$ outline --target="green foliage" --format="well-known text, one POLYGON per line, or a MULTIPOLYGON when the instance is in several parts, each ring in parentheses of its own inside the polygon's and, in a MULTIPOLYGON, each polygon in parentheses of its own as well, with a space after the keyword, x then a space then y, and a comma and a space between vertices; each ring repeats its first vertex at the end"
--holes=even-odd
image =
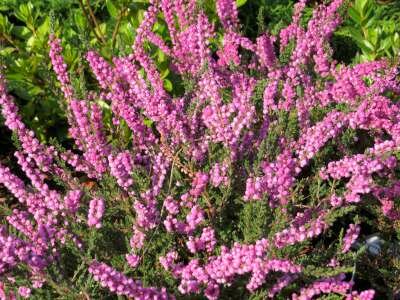
MULTIPOLYGON (((82 56, 89 49, 95 48, 106 58, 130 52, 135 30, 142 20, 148 1, 111 0, 90 2, 90 8, 96 17, 96 22, 90 17, 88 1, 38 0, 28 2, 20 0, 3 0, 0 4, 0 58, 7 67, 6 74, 12 94, 17 97, 24 119, 29 127, 33 128, 38 137, 59 149, 68 142, 62 98, 50 66, 47 42, 51 31, 63 37, 64 56, 71 73, 80 75, 72 81, 78 97, 84 98, 88 87, 95 86, 82 56), (50 137, 55 137, 63 143, 58 144, 50 137)), ((114 299, 93 280, 86 270, 88 261, 97 253, 102 253, 97 258, 148 284, 168 287, 171 292, 176 291, 177 281, 157 263, 157 258, 174 245, 184 243, 180 237, 166 232, 162 226, 154 230, 146 247, 139 254, 146 258, 135 271, 126 264, 124 256, 129 250, 128 232, 135 220, 132 211, 133 198, 121 193, 114 178, 105 175, 100 182, 93 182, 82 176, 79 183, 88 195, 94 195, 96 189, 112 206, 107 208, 103 228, 93 231, 84 239, 85 255, 81 256, 72 245, 64 245, 60 254, 59 266, 48 271, 55 277, 48 279, 48 285, 35 294, 36 299, 84 299, 90 296, 94 299, 114 299)), ((314 172, 331 159, 341 155, 361 153, 372 143, 362 131, 347 129, 337 141, 330 142, 311 162, 309 170, 299 175, 290 200, 292 205, 287 212, 271 209, 266 201, 244 202, 241 197, 245 184, 240 176, 236 176, 227 188, 211 188, 201 203, 205 206, 210 204, 216 211, 208 210, 220 243, 228 245, 234 241, 250 244, 263 237, 268 237, 288 226, 289 214, 295 214, 298 207, 310 204, 323 206, 333 189, 339 191, 343 183, 322 183, 314 172)), ((333 38, 332 43, 340 61, 350 62, 373 60, 384 57, 394 58, 399 55, 400 47, 399 27, 400 9, 395 3, 386 7, 371 0, 356 0, 349 8, 345 25, 333 38), (350 40, 362 51, 356 55, 350 40)), ((343 255, 343 267, 337 268, 322 267, 340 249, 344 233, 332 231, 328 236, 331 241, 308 241, 283 250, 272 249, 271 253, 291 258, 308 265, 304 272, 306 282, 320 276, 334 276, 341 272, 351 274, 355 258, 343 255)), ((264 32, 275 33, 290 23, 294 0, 237 0, 244 33, 253 38, 264 32)), ((280 139, 295 140, 299 134, 298 113, 294 110, 289 113, 281 111, 272 117, 268 137, 262 140, 253 158, 253 165, 248 161, 241 161, 229 172, 237 174, 241 172, 261 174, 261 161, 272 161, 278 156, 280 139)), ((363 252, 356 257, 361 266, 356 275, 370 282, 384 282, 377 290, 389 287, 393 290, 400 286, 400 261, 392 254, 399 249, 388 247, 382 256, 372 258, 363 252), (376 270, 375 265, 384 266, 376 270)), ((176 96, 191 95, 196 79, 179 78, 169 68, 169 58, 161 51, 148 44, 148 49, 162 76, 166 90, 176 96)), ((400 226, 381 219, 378 224, 368 218, 368 214, 378 214, 372 204, 369 211, 358 211, 355 205, 329 211, 325 221, 331 225, 344 223, 358 215, 372 228, 384 233, 387 226, 396 226, 398 237, 387 237, 399 240, 400 226)), ((265 299, 267 289, 263 288, 250 297, 245 288, 245 280, 238 280, 233 287, 221 291, 222 299, 265 299)), ((118 132, 111 130, 112 135, 107 138, 113 145, 123 149, 128 147, 133 135, 123 120, 118 132)), ((136 194, 146 191, 151 179, 148 170, 137 168, 132 175, 136 194)), ((183 177, 177 166, 172 166, 167 188, 173 194, 179 195, 182 191, 179 186, 171 186, 171 182, 181 181, 183 177)), ((219 145, 212 144, 206 168, 228 156, 219 145)), ((263 93, 267 80, 260 80, 253 94, 257 112, 262 111, 263 93)), ((313 124, 323 119, 329 111, 328 107, 312 109, 310 118, 313 124)), ((98 101, 103 110, 106 129, 113 128, 109 103, 98 101)), ((82 223, 71 223, 74 232, 83 233, 87 211, 82 210, 77 213, 82 223)), ((279 56, 280 63, 286 63, 295 46, 293 40, 279 56)), ((155 32, 165 39, 168 35, 166 24, 160 19, 155 26, 155 32)), ((200 1, 215 22, 216 16, 214 1, 200 1)), ((1 214, 10 214, 9 206, 0 204, 1 214)), ((302 20, 303 26, 311 15, 308 7, 302 20)), ((336 295, 329 295, 321 299, 342 299, 336 295)), ((52 184, 62 187, 63 181, 55 179, 52 184)), ((145 126, 152 127, 153 121, 145 119, 145 126)), ((68 172, 72 172, 61 160, 60 165, 68 172)), ((14 135, 13 139, 18 149, 18 141, 14 135)), ((230 99, 228 92, 223 99, 230 99)))
MULTIPOLYGON (((83 75, 79 78, 72 81, 78 92, 78 97, 84 97, 85 83, 91 87, 93 78, 84 79, 91 73, 86 70, 86 64, 82 61, 86 51, 93 48, 99 51, 105 58, 110 58, 114 55, 130 53, 135 30, 142 20, 148 1, 136 1, 132 3, 124 0, 92 1, 64 1, 56 0, 36 1, 8 0, 1 3, 0 10, 0 59, 7 67, 5 72, 9 85, 10 92, 16 96, 25 121, 29 127, 33 128, 41 141, 46 141, 51 137, 56 137, 62 141, 66 140, 67 135, 64 111, 59 108, 63 106, 63 99, 51 68, 48 52, 48 35, 53 32, 63 38, 64 57, 71 73, 83 75)), ((172 90, 173 82, 169 76, 168 64, 165 55, 160 50, 156 50, 152 55, 157 58, 158 65, 164 79, 167 90, 172 90)), ((156 25, 158 34, 166 36, 166 26, 161 19, 156 25)))
POLYGON ((292 10, 294 2, 293 0, 262 0, 258 1, 250 0, 238 10, 242 25, 244 23, 243 29, 246 36, 255 37, 265 32, 270 32, 276 34, 281 29, 290 24, 292 15, 292 10))
POLYGON ((243 241, 246 243, 254 243, 255 241, 260 239, 268 234, 267 230, 269 225, 272 220, 271 217, 272 217, 270 209, 266 201, 258 201, 256 202, 251 202, 244 204, 240 217, 239 222, 239 227, 242 231, 243 237, 243 241))
POLYGON ((393 5, 381 5, 372 0, 355 0, 354 5, 349 7, 348 12, 351 22, 347 22, 346 26, 341 29, 338 34, 350 37, 356 42, 357 46, 361 49, 361 53, 356 57, 356 61, 371 61, 383 57, 396 58, 400 53, 400 30, 396 23, 400 16, 400 7, 393 5))

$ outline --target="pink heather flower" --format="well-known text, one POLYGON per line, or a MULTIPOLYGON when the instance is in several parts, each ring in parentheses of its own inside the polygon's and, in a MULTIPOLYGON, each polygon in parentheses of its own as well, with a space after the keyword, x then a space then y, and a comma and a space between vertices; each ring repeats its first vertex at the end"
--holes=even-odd
POLYGON ((202 68, 205 64, 210 62, 210 54, 211 52, 209 47, 209 40, 213 34, 213 29, 206 15, 202 12, 198 14, 196 27, 197 47, 197 55, 200 63, 199 67, 202 68))
POLYGON ((140 256, 139 256, 135 254, 126 254, 126 256, 125 256, 128 263, 132 268, 136 268, 138 265, 140 261, 140 256))
POLYGON ((347 124, 346 117, 343 113, 337 112, 332 112, 325 117, 322 121, 318 122, 315 126, 308 128, 306 132, 301 136, 300 140, 296 142, 297 148, 299 150, 296 150, 299 157, 299 163, 300 167, 304 167, 308 162, 320 149, 327 141, 337 136, 347 124))
POLYGON ((230 64, 239 65, 241 60, 241 57, 239 53, 239 42, 238 37, 236 34, 228 32, 229 33, 225 33, 223 40, 223 48, 218 50, 217 52, 218 58, 218 65, 223 66, 229 66, 230 64))
POLYGON ((333 268, 340 266, 339 265, 339 263, 336 258, 332 258, 328 264, 326 265, 333 268))
POLYGON ((164 226, 168 232, 173 232, 175 231, 179 233, 189 233, 194 230, 191 230, 188 225, 181 221, 169 214, 163 222, 164 226))
POLYGON ((176 3, 171 2, 167 0, 161 0, 160 3, 161 9, 168 27, 169 32, 174 45, 176 44, 176 39, 177 31, 175 23, 174 14, 174 7, 177 12, 179 19, 180 23, 186 27, 188 24, 185 22, 187 21, 184 10, 185 9, 184 4, 180 1, 176 1, 176 3), (175 3, 175 8, 174 6, 175 3))
POLYGON ((209 175, 205 173, 197 173, 192 183, 192 188, 189 193, 194 197, 199 197, 202 193, 206 186, 209 180, 209 175))
POLYGON ((188 231, 192 231, 200 224, 204 221, 204 211, 197 205, 196 205, 192 207, 189 213, 186 217, 187 227, 188 225, 188 231))
POLYGON ((344 282, 344 274, 341 274, 340 276, 327 278, 320 280, 316 281, 309 286, 301 289, 299 294, 293 294, 292 297, 293 300, 297 300, 314 299, 312 298, 321 294, 337 293, 341 294, 345 294, 352 288, 353 284, 352 282, 344 282))
POLYGON ((204 250, 210 253, 213 251, 216 244, 216 241, 214 231, 211 227, 206 227, 205 229, 204 227, 201 236, 199 237, 194 238, 193 236, 190 236, 188 242, 187 240, 186 244, 190 252, 194 254, 200 251, 204 250))
POLYGON ((68 191, 64 198, 64 204, 69 213, 74 214, 77 212, 80 206, 80 200, 83 195, 83 192, 79 190, 70 190, 72 191, 68 191))
POLYGON ((69 101, 69 107, 74 118, 74 122, 70 128, 70 135, 74 138, 78 148, 84 152, 83 156, 84 158, 98 174, 91 177, 97 178, 107 170, 107 155, 109 154, 110 148, 107 144, 104 134, 103 135, 102 113, 98 105, 94 104, 90 105, 85 101, 72 99, 74 100, 69 101))
POLYGON ((88 224, 90 227, 101 228, 101 220, 103 216, 105 209, 104 200, 100 198, 95 198, 90 201, 89 206, 88 220, 88 224))
POLYGON ((18 294, 23 298, 29 298, 31 294, 31 289, 27 287, 23 286, 22 286, 18 288, 18 294))
POLYGON ((170 196, 168 196, 164 201, 164 205, 169 214, 174 215, 178 214, 179 212, 179 204, 170 196))
POLYGON ((343 239, 343 244, 342 253, 345 253, 349 251, 352 245, 357 239, 359 235, 361 229, 359 225, 354 224, 350 224, 343 239))
POLYGON ((394 202, 393 200, 385 199, 380 199, 382 212, 385 216, 394 221, 400 219, 400 211, 394 207, 394 202))
POLYGON ((343 198, 339 196, 336 195, 332 195, 330 199, 330 204, 334 207, 339 207, 341 206, 343 202, 343 198))
POLYGON ((61 89, 65 96, 65 98, 69 99, 73 96, 73 91, 71 86, 69 76, 67 70, 67 66, 64 61, 61 55, 62 48, 61 47, 61 40, 56 38, 54 35, 50 35, 49 43, 50 49, 49 55, 53 66, 53 69, 57 76, 57 78, 61 85, 61 89))
POLYGON ((26 190, 25 184, 23 182, 20 178, 16 176, 12 173, 11 172, 9 168, 4 166, 0 163, 0 183, 2 183, 21 203, 25 203, 28 199, 29 198, 29 194, 26 190))
POLYGON ((159 194, 165 179, 166 178, 167 170, 169 166, 169 161, 163 157, 160 152, 160 154, 156 156, 154 161, 153 170, 154 174, 152 178, 153 189, 152 190, 152 194, 155 195, 159 194))
POLYGON ((32 287, 36 289, 42 288, 43 284, 45 283, 45 279, 40 277, 36 276, 32 282, 32 287))
POLYGON ((143 247, 146 236, 144 233, 135 226, 133 226, 133 231, 134 231, 133 235, 130 240, 130 245, 132 248, 133 249, 140 249, 143 247))
POLYGON ((171 251, 167 253, 166 256, 160 256, 159 259, 160 264, 161 264, 166 271, 170 270, 175 266, 175 262, 178 258, 178 253, 175 251, 171 251))
POLYGON ((89 51, 86 56, 86 58, 100 85, 103 89, 105 89, 111 86, 113 82, 114 78, 113 70, 112 69, 110 65, 100 56, 95 52, 93 51, 89 51))
POLYGON ((269 68, 273 67, 273 64, 274 66, 276 60, 276 56, 274 52, 274 45, 273 47, 274 38, 272 38, 266 34, 263 35, 257 38, 257 51, 256 53, 258 56, 262 66, 269 68))
POLYGON ((1 113, 4 118, 6 126, 17 135, 19 141, 23 150, 27 157, 27 162, 25 163, 30 165, 35 164, 40 170, 35 170, 34 173, 53 171, 60 175, 65 175, 59 168, 55 168, 54 161, 55 152, 54 147, 47 147, 39 142, 33 131, 27 129, 20 116, 16 105, 13 99, 7 92, 5 79, 3 74, 0 71, 0 101, 1 113), (31 158, 34 162, 30 162, 31 158))
POLYGON ((232 0, 217 0, 216 3, 216 7, 218 16, 224 28, 228 31, 236 29, 238 25, 239 20, 238 19, 238 13, 236 5, 236 1, 232 0))
POLYGON ((287 229, 285 229, 275 234, 275 243, 276 247, 280 248, 284 247, 288 245, 292 245, 310 238, 317 236, 323 232, 328 226, 324 220, 324 216, 322 213, 318 218, 307 223, 307 228, 303 225, 297 226, 294 224, 287 229))
POLYGON ((219 187, 217 186, 224 185, 224 186, 228 185, 228 180, 229 182, 227 171, 228 173, 228 168, 227 164, 223 163, 223 164, 216 163, 212 168, 210 171, 210 183, 215 187, 219 187))
POLYGON ((180 290, 183 294, 190 293, 199 293, 201 282, 207 283, 226 284, 231 282, 235 276, 239 276, 249 272, 251 275, 247 288, 251 291, 262 285, 265 281, 268 273, 273 271, 293 274, 301 272, 301 267, 285 260, 269 259, 264 258, 266 249, 268 246, 268 241, 264 239, 258 241, 252 245, 241 245, 237 242, 229 251, 224 245, 221 249, 221 255, 213 257, 202 266, 198 259, 193 259, 185 266, 175 263, 176 255, 160 260, 174 276, 181 279, 180 290))
POLYGON ((7 296, 4 283, 2 282, 0 282, 0 299, 3 300, 3 299, 6 300, 7 298, 7 296))
POLYGON ((48 243, 52 241, 46 240, 47 243, 41 243, 43 240, 42 236, 37 239, 35 235, 32 240, 37 240, 40 242, 34 245, 31 241, 25 241, 18 238, 7 233, 6 229, 3 225, 0 229, 0 257, 2 258, 0 262, 0 272, 4 273, 5 272, 15 267, 20 263, 26 264, 28 267, 33 268, 37 270, 42 270, 46 267, 48 263, 52 258, 51 256, 46 259, 44 255, 48 256, 47 255, 46 251, 48 251, 49 247, 48 243))
POLYGON ((279 204, 284 205, 287 203, 290 189, 294 182, 295 163, 289 150, 286 150, 278 156, 276 161, 272 163, 263 162, 262 168, 264 176, 255 178, 249 177, 246 183, 245 200, 260 200, 267 192, 270 196, 270 206, 275 207, 279 204))
POLYGON ((115 156, 113 155, 109 155, 108 158, 111 173, 117 180, 118 185, 119 185, 125 189, 129 188, 133 184, 133 180, 131 176, 133 169, 133 160, 131 155, 128 150, 123 152, 119 153, 115 156))
POLYGON ((101 286, 110 290, 118 295, 124 295, 128 297, 135 298, 159 299, 166 300, 171 298, 166 291, 165 288, 158 290, 156 288, 148 287, 143 287, 140 281, 136 281, 132 279, 127 277, 106 264, 95 261, 90 264, 89 271, 93 276, 94 280, 99 282, 101 286))
POLYGON ((11 215, 7 216, 7 220, 10 225, 11 225, 20 232, 24 234, 27 238, 34 239, 36 234, 36 233, 33 222, 29 219, 30 214, 24 211, 19 211, 18 209, 14 209, 11 215))
POLYGON ((274 296, 278 293, 284 288, 294 281, 297 277, 296 275, 288 275, 286 274, 284 275, 278 279, 277 283, 272 286, 268 293, 268 297, 270 298, 274 298, 274 296))
POLYGON ((301 0, 294 5, 294 12, 292 18, 292 22, 288 27, 283 29, 280 33, 281 47, 281 53, 283 48, 288 44, 289 40, 293 38, 297 38, 302 32, 299 22, 300 22, 301 15, 306 5, 306 0, 301 0))
POLYGON ((150 229, 154 228, 157 224, 159 219, 159 212, 157 208, 157 204, 156 200, 152 199, 146 199, 146 200, 142 202, 138 200, 135 201, 133 206, 136 213, 136 224, 140 227, 144 229, 150 229))
POLYGON ((210 253, 214 250, 216 244, 216 240, 214 231, 215 230, 210 227, 207 227, 203 229, 200 239, 204 245, 206 251, 210 253))
POLYGON ((211 300, 215 300, 219 298, 220 290, 218 285, 214 283, 210 283, 209 285, 208 283, 206 290, 205 288, 204 294, 207 298, 207 299, 211 300))
POLYGON ((367 290, 360 292, 354 291, 349 295, 347 295, 345 299, 348 300, 373 300, 375 295, 375 291, 371 289, 372 290, 367 290))

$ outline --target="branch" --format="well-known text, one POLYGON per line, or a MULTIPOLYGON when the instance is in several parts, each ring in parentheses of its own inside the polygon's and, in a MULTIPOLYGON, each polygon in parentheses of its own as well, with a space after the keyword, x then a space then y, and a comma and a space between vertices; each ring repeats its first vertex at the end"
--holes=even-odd
POLYGON ((121 10, 118 16, 117 22, 112 35, 112 49, 114 49, 116 40, 116 37, 119 30, 120 24, 125 13, 126 9, 124 8, 125 9, 121 10))
MULTIPOLYGON (((89 12, 90 15, 93 21, 95 28, 100 28, 98 24, 97 20, 92 9, 91 8, 90 4, 90 0, 87 0, 87 4, 89 12)), ((106 42, 103 36, 99 34, 101 39, 104 45, 106 42)))
POLYGON ((82 0, 79 0, 79 3, 84 15, 88 22, 91 28, 91 29, 95 35, 97 39, 103 43, 105 43, 104 39, 97 33, 95 26, 96 26, 93 22, 91 18, 90 19, 86 11, 84 4, 82 0))

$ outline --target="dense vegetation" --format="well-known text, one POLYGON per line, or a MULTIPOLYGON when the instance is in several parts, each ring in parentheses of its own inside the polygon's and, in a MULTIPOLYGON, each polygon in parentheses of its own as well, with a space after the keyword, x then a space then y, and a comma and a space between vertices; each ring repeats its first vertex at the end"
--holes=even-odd
POLYGON ((26 298, 39 299, 115 299, 122 297, 141 299, 288 299, 393 299, 400 294, 400 91, 399 78, 400 35, 400 6, 398 1, 378 2, 371 0, 296 1, 286 0, 216 0, 88 1, 38 0, 34 1, 2 0, 0 4, 0 109, 0 299, 26 298))

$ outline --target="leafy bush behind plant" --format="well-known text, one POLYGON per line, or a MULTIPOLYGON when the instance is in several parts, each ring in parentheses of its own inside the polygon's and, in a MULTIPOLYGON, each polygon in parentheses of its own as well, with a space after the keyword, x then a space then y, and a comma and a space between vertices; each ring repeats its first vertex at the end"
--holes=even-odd
MULTIPOLYGON (((9 84, 10 90, 18 99, 23 108, 22 113, 27 122, 37 133, 40 140, 45 141, 47 136, 56 136, 61 139, 65 139, 67 126, 64 120, 65 115, 60 107, 62 97, 56 85, 54 76, 51 71, 47 43, 50 32, 54 32, 63 38, 65 62, 70 66, 70 72, 78 75, 74 83, 78 89, 81 84, 82 73, 87 72, 87 66, 81 58, 90 48, 97 48, 108 60, 114 55, 126 53, 133 41, 134 35, 134 30, 142 20, 144 11, 148 5, 147 1, 140 2, 122 1, 88 1, 41 1, 29 2, 16 0, 4 1, 0 8, 0 35, 2 42, 0 56, 7 67, 6 73, 9 84)), ((167 72, 165 56, 158 52, 159 58, 157 62, 167 72)), ((165 34, 166 29, 164 25, 159 24, 158 32, 165 34)))
MULTIPOLYGON (((399 214, 399 86, 396 62, 382 60, 346 65, 333 61, 329 41, 339 23, 342 1, 316 6, 314 18, 306 10, 303 18, 304 2, 296 3, 293 23, 289 27, 275 28, 277 35, 263 34, 252 40, 241 34, 236 8, 232 1, 217 1, 217 11, 207 2, 184 1, 185 10, 169 1, 156 1, 148 9, 133 40, 133 54, 120 46, 121 56, 111 59, 112 45, 104 45, 105 59, 93 51, 77 54, 77 61, 68 74, 59 39, 50 36, 50 57, 64 100, 72 150, 52 139, 49 144, 39 142, 23 123, 13 99, 7 95, 4 76, 0 85, 2 114, 8 128, 12 130, 18 150, 8 169, 1 161, 0 182, 12 193, 2 200, 0 240, 1 297, 16 295, 41 299, 114 298, 116 294, 134 298, 198 298, 246 299, 311 297, 325 292, 329 298, 370 299, 374 297, 392 297, 399 291, 399 214), (372 251, 369 235, 378 232, 378 243, 372 251), (90 65, 91 75, 78 66, 90 65), (174 25, 171 13, 180 21, 174 25)), ((101 31, 91 32, 93 43, 101 44, 101 31)), ((55 35, 64 33, 54 20, 55 35)), ((64 53, 69 54, 67 41, 64 53)))

